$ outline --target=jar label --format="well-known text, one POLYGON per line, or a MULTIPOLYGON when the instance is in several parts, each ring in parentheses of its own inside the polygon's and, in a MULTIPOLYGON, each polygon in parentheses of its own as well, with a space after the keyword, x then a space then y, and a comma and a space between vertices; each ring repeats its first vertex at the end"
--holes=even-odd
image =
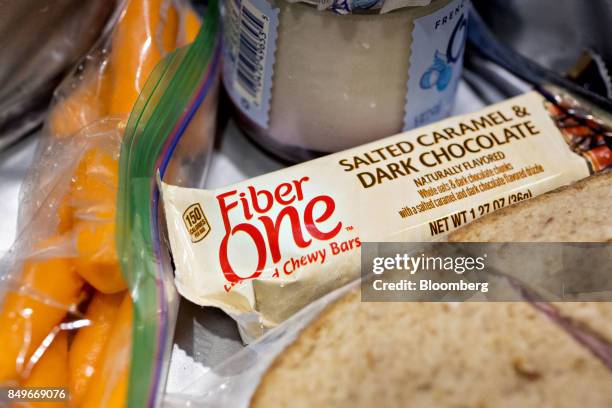
POLYGON ((404 122, 404 130, 415 128, 440 120, 450 114, 456 91, 460 79, 466 38, 470 0, 455 0, 433 13, 415 20, 412 35, 412 47, 410 59, 404 122))
POLYGON ((224 50, 223 79, 225 87, 234 104, 240 108, 241 112, 263 128, 267 128, 269 119, 270 97, 278 23, 278 9, 273 9, 266 0, 231 0, 225 2, 224 15, 225 28, 224 37, 224 50))

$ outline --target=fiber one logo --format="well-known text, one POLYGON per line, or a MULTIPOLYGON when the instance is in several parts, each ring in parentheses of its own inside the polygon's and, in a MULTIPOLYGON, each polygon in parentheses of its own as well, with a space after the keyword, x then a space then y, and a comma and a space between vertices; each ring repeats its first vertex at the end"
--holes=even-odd
POLYGON ((210 232, 211 228, 205 216, 201 206, 199 203, 194 203, 185 210, 182 217, 186 228, 190 236, 193 243, 196 243, 204 239, 210 232))
POLYGON ((269 259, 275 264, 279 262, 283 256, 281 248, 281 227, 288 226, 290 233, 282 238, 284 245, 291 243, 301 249, 309 247, 313 241, 327 241, 338 235, 342 227, 342 223, 334 219, 336 204, 331 196, 323 194, 308 199, 304 193, 304 184, 309 181, 308 176, 276 185, 273 190, 265 189, 258 189, 251 185, 242 190, 231 190, 218 195, 217 199, 223 222, 225 231, 219 250, 219 261, 225 277, 229 282, 234 283, 247 279, 258 278, 266 268, 269 259), (237 237, 248 243, 242 249, 256 254, 256 266, 254 271, 241 271, 240 276, 233 268, 228 249, 230 244, 237 237))

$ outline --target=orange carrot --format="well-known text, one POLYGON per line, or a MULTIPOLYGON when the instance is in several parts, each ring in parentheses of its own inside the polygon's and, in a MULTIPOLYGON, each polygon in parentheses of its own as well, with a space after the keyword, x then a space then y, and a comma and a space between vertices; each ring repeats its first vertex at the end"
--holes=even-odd
POLYGON ((123 299, 112 326, 109 337, 97 363, 88 388, 83 399, 82 407, 90 408, 120 408, 126 405, 127 392, 132 344, 132 323, 133 307, 131 297, 127 293, 123 299))
POLYGON ((58 233, 62 234, 66 233, 72 229, 73 223, 73 217, 71 205, 71 195, 69 191, 61 200, 58 205, 57 210, 58 223, 57 228, 58 233))
POLYGON ((79 219, 97 219, 114 220, 116 193, 118 186, 118 163, 117 158, 103 147, 93 147, 84 153, 75 171, 71 194, 71 203, 74 209, 74 218, 76 223, 79 219))
POLYGON ((119 263, 115 246, 115 221, 81 221, 75 226, 77 257, 75 261, 78 273, 91 285, 101 292, 110 294, 119 292, 127 288, 125 280, 123 277, 119 263))
POLYGON ((85 152, 75 172, 73 187, 71 193, 72 198, 74 231, 77 256, 75 261, 78 273, 91 285, 96 289, 104 293, 115 293, 123 290, 127 287, 119 265, 115 244, 115 204, 118 179, 118 163, 112 154, 100 147, 96 147, 85 152))
POLYGON ((176 10, 168 0, 130 0, 114 32, 111 46, 110 69, 112 88, 112 93, 110 99, 110 114, 124 114, 130 112, 147 78, 157 63, 161 60, 165 53, 173 50, 176 44, 176 36, 178 29, 178 18, 176 10))
MULTIPOLYGON (((51 111, 49 121, 51 133, 60 138, 71 136, 87 125, 109 114, 113 115, 129 113, 150 72, 166 53, 172 51, 176 47, 179 21, 177 10, 170 0, 130 0, 127 5, 112 35, 111 52, 108 72, 91 72, 88 78, 82 81, 72 93, 60 101, 51 111)), ((193 15, 188 27, 194 27, 193 15)))
POLYGON ((98 359, 108 338, 115 318, 125 294, 121 293, 112 295, 107 295, 96 292, 87 309, 85 318, 90 321, 90 325, 78 330, 70 346, 68 359, 69 363, 69 375, 71 404, 76 407, 80 406, 91 378, 93 376, 98 359))
MULTIPOLYGON (((33 367, 27 379, 21 382, 20 386, 26 388, 61 388, 68 389, 68 340, 67 342, 68 335, 66 331, 60 331, 53 339, 50 345, 44 352, 38 361, 33 367)), ((29 402, 25 404, 15 404, 15 407, 44 408, 63 408, 67 406, 67 401, 54 401, 52 402, 29 402)))
POLYGON ((200 29, 201 25, 201 19, 193 8, 188 7, 182 12, 181 30, 178 42, 180 46, 186 45, 194 41, 200 29))
POLYGON ((94 72, 90 72, 88 76, 68 95, 64 98, 59 100, 57 104, 51 110, 48 121, 50 133, 58 138, 62 138, 71 136, 89 124, 105 116, 106 114, 109 96, 108 81, 107 77, 104 73, 94 72))
POLYGON ((179 15, 172 1, 167 1, 161 4, 161 11, 162 17, 159 23, 163 26, 162 30, 161 45, 159 46, 162 58, 168 53, 173 51, 176 48, 179 28, 179 15))
MULTIPOLYGON (((74 265, 68 258, 54 258, 50 259, 29 259, 25 261, 21 277, 17 283, 20 290, 7 293, 0 316, 0 383, 17 380, 33 351, 40 345, 42 341, 64 318, 69 308, 78 301, 83 281, 76 272, 74 265)), ((62 238, 55 238, 41 242, 40 248, 55 246, 57 241, 62 238)))

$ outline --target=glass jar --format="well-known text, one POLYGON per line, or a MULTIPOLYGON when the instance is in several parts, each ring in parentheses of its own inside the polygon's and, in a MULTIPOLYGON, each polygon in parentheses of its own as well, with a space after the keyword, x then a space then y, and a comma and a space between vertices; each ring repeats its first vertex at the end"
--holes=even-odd
MULTIPOLYGON (((310 4, 290 2, 283 0, 226 0, 223 11, 225 24, 223 78, 224 86, 234 105, 238 124, 251 138, 266 149, 287 160, 298 161, 352 147, 441 119, 450 113, 462 66, 469 4, 468 0, 434 0, 426 6, 401 7, 385 14, 375 9, 357 9, 342 16, 338 11, 346 12, 335 3, 336 11, 318 9, 310 4)), ((415 4, 413 0, 404 0, 403 4, 415 4)), ((360 7, 372 6, 360 1, 360 7)))

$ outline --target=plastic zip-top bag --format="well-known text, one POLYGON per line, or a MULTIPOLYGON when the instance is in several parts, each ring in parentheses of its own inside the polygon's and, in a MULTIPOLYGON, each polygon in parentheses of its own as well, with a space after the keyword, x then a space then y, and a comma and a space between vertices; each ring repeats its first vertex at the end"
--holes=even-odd
POLYGON ((156 173, 182 185, 200 186, 212 145, 218 88, 218 10, 215 1, 208 6, 203 23, 186 2, 159 0, 128 0, 118 8, 102 39, 58 89, 35 160, 21 191, 17 239, 0 266, 0 386, 50 388, 63 390, 55 396, 57 406, 100 407, 159 405, 164 383, 178 300, 172 284, 172 270, 159 237, 156 173))

